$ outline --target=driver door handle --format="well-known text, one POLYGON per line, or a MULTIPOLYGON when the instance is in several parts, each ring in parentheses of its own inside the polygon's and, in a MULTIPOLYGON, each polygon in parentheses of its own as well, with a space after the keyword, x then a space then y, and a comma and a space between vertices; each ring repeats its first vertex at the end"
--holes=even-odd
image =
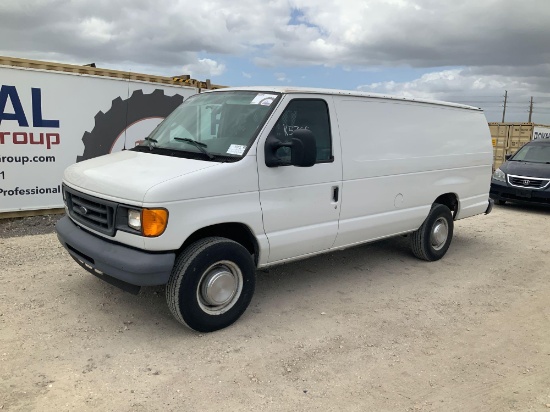
POLYGON ((339 198, 339 186, 333 186, 332 189, 332 196, 333 202, 338 202, 339 198))

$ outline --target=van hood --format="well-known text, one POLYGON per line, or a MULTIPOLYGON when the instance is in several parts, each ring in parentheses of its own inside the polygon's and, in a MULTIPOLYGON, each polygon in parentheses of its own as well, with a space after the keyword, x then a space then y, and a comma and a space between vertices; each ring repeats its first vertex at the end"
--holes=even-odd
POLYGON ((513 161, 508 161, 499 168, 505 173, 509 174, 521 176, 543 178, 550 179, 550 164, 519 161, 515 161, 511 160, 513 161))
POLYGON ((142 202, 147 191, 151 188, 161 183, 175 178, 219 165, 221 163, 215 162, 164 156, 155 154, 130 151, 123 151, 95 158, 71 165, 64 171, 64 181, 70 185, 85 192, 92 192, 114 198, 120 198, 131 201, 142 202))

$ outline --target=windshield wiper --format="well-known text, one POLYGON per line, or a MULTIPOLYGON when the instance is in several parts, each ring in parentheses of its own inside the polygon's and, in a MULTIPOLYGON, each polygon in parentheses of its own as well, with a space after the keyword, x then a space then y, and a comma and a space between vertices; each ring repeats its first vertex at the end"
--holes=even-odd
POLYGON ((188 143, 192 144, 204 154, 211 160, 215 157, 204 148, 207 147, 207 145, 201 142, 199 142, 189 138, 184 138, 174 137, 174 140, 188 143))
POLYGON ((150 150, 151 151, 156 147, 156 143, 158 143, 158 141, 156 139, 148 137, 145 137, 144 140, 150 142, 150 144, 148 145, 138 145, 141 146, 148 147, 150 150))

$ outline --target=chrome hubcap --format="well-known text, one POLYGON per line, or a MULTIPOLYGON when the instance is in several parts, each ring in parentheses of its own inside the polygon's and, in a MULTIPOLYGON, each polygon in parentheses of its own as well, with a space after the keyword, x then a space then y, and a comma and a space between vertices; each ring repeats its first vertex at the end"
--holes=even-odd
POLYGON ((242 290, 243 280, 241 271, 233 262, 227 261, 220 261, 211 266, 206 270, 201 278, 197 292, 199 304, 204 311, 211 314, 220 314, 225 312, 231 308, 237 301, 242 290))
POLYGON ((430 239, 432 247, 436 250, 440 250, 445 244, 448 237, 449 230, 447 221, 443 218, 438 218, 435 222, 432 228, 430 239))
POLYGON ((236 280, 233 276, 232 273, 224 269, 220 268, 211 272, 203 282, 202 291, 202 295, 206 302, 211 305, 221 305, 227 303, 236 292, 236 280))

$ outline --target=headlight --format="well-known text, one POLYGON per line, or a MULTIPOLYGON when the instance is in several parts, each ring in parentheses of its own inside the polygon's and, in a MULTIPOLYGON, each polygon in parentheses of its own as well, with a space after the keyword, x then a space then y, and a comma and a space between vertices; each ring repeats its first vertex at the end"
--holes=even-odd
POLYGON ((128 209, 128 226, 136 230, 141 231, 141 226, 142 228, 141 221, 141 211, 139 210, 134 210, 130 209, 129 211, 128 209))
POLYGON ((497 169, 496 169, 492 177, 495 180, 503 182, 506 182, 506 176, 504 172, 501 171, 503 170, 497 169))

